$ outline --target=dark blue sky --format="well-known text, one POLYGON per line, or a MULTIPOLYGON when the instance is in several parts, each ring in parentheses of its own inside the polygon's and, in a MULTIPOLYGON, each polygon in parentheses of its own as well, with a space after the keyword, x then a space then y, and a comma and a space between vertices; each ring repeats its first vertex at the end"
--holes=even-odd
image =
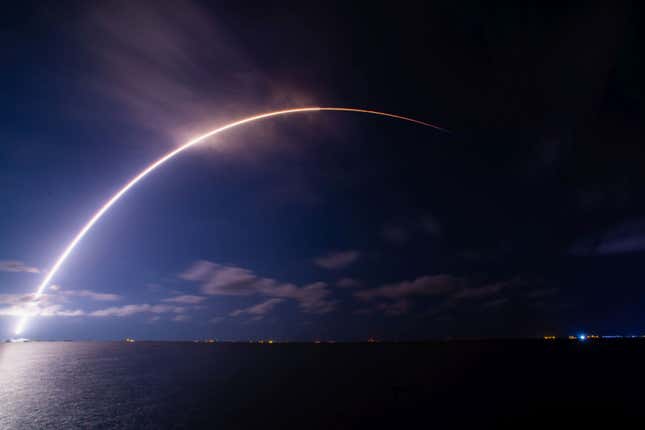
POLYGON ((632 7, 542 9, 410 4, 396 10, 381 4, 367 10, 341 4, 270 6, 261 3, 155 2, 66 2, 54 5, 27 2, 6 11, 2 19, 3 97, 0 130, 0 326, 7 336, 45 273, 79 228, 110 195, 147 164, 189 138, 236 118, 276 109, 310 105, 366 107, 411 116, 450 128, 450 134, 394 120, 348 113, 323 112, 272 119, 233 130, 183 154, 140 183, 109 212, 74 251, 41 301, 25 336, 36 338, 244 339, 262 337, 297 339, 343 339, 566 334, 582 330, 608 334, 643 332, 645 229, 643 129, 642 31, 632 7))

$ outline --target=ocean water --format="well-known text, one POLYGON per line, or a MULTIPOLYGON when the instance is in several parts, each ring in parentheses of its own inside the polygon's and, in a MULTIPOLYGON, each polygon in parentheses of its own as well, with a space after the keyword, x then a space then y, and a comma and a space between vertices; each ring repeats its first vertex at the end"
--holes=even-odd
POLYGON ((612 429, 645 416, 645 384, 645 342, 636 340, 594 343, 530 341, 480 342, 442 342, 423 344, 205 344, 162 342, 41 342, 0 345, 0 429, 44 429, 299 428, 410 428, 429 427, 500 428, 542 428, 564 423, 576 427, 589 423, 605 423, 612 429))

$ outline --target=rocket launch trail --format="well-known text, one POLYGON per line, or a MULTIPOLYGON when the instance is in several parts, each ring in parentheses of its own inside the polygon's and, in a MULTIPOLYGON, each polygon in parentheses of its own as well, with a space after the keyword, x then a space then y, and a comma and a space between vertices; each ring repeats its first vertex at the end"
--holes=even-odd
MULTIPOLYGON (((430 123, 407 117, 384 112, 356 108, 334 107, 303 107, 276 111, 255 115, 232 122, 210 131, 187 142, 164 155, 144 169, 129 181, 119 190, 102 206, 96 211, 85 225, 78 232, 60 255, 38 287, 33 297, 34 302, 38 301, 60 268, 74 249, 89 231, 120 198, 146 176, 175 156, 193 146, 198 144, 215 135, 230 129, 249 123, 272 117, 298 113, 326 111, 332 111, 362 113, 387 117, 410 122, 443 131, 448 131, 430 123)), ((30 315, 21 315, 14 333, 18 335, 25 331, 30 315)))

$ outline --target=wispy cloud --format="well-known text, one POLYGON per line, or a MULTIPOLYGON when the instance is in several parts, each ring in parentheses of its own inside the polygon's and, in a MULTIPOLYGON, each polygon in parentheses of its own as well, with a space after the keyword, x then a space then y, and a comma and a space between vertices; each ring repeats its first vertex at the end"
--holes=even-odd
POLYGON ((385 285, 377 288, 361 290, 354 293, 354 295, 357 299, 366 301, 380 298, 393 299, 399 299, 412 296, 430 296, 443 295, 455 291, 460 288, 462 284, 461 280, 450 275, 441 274, 432 276, 423 276, 410 281, 403 281, 398 283, 385 285))
POLYGON ((40 270, 38 268, 26 264, 21 261, 15 260, 0 260, 0 272, 30 273, 40 273, 40 270))
POLYGON ((280 283, 273 279, 258 276, 250 270, 240 267, 223 265, 207 261, 202 260, 194 263, 187 271, 180 275, 180 278, 187 280, 200 282, 202 286, 202 292, 208 295, 223 295, 242 296, 258 294, 275 295, 289 291, 296 286, 290 284, 280 283))
POLYGON ((340 251, 332 252, 326 255, 315 258, 314 263, 318 266, 330 270, 337 270, 345 268, 357 261, 360 256, 360 252, 355 250, 348 250, 344 251, 340 251))
POLYGON ((0 309, 0 316, 12 316, 16 317, 25 315, 33 317, 37 316, 50 317, 54 316, 71 317, 83 316, 86 314, 83 310, 77 309, 65 309, 61 304, 56 303, 57 297, 45 294, 35 301, 33 294, 5 294, 0 296, 0 305, 8 305, 0 309))
MULTIPOLYGON (((149 139, 144 142, 183 142, 225 123, 257 113, 292 107, 318 105, 322 94, 328 100, 332 90, 319 76, 327 75, 323 68, 302 68, 297 72, 257 63, 254 48, 238 38, 238 33, 231 23, 219 18, 216 8, 208 7, 198 0, 166 1, 137 1, 117 0, 92 3, 82 21, 80 45, 85 48, 92 72, 82 77, 83 88, 93 90, 96 99, 104 102, 90 104, 100 106, 107 104, 118 107, 115 121, 130 121, 168 139, 149 139)), ((259 203, 268 206, 279 206, 294 200, 312 205, 322 201, 305 169, 297 167, 282 169, 264 161, 268 154, 297 154, 308 158, 307 145, 303 145, 301 139, 283 139, 286 131, 281 123, 276 121, 263 121, 251 127, 244 127, 244 133, 228 134, 214 145, 204 145, 204 155, 215 163, 251 163, 279 173, 260 185, 267 200, 259 203)), ((330 117, 302 114, 299 121, 291 122, 288 131, 292 136, 301 127, 306 127, 311 135, 336 134, 339 126, 329 127, 330 117)), ((104 113, 84 110, 76 114, 92 118, 104 113)), ((262 31, 272 31, 267 25, 262 31)))
POLYGON ((223 265, 202 260, 194 263, 190 268, 179 276, 184 279, 200 283, 202 292, 207 295, 251 296, 256 295, 285 299, 291 299, 297 301, 301 310, 308 313, 327 313, 334 309, 335 303, 330 297, 331 293, 326 283, 319 282, 299 287, 293 284, 279 282, 274 279, 259 276, 250 270, 239 267, 223 265))
POLYGON ((299 301, 299 306, 304 312, 322 314, 331 312, 336 309, 337 301, 328 299, 331 293, 324 282, 317 282, 291 291, 290 297, 299 301))
POLYGON ((246 314, 254 316, 258 316, 262 317, 271 312, 275 306, 285 301, 283 300, 285 299, 273 298, 260 303, 246 308, 238 309, 233 311, 228 315, 235 317, 246 314))
POLYGON ((442 302, 434 313, 440 313, 448 309, 452 309, 470 302, 481 303, 486 301, 482 306, 489 307, 496 303, 501 304, 509 301, 509 297, 504 297, 503 293, 507 290, 523 283, 519 278, 476 286, 465 279, 443 274, 445 275, 422 276, 411 281, 404 281, 397 283, 389 284, 376 288, 359 290, 353 293, 355 298, 362 302, 370 303, 373 310, 382 312, 386 315, 392 316, 401 315, 409 312, 413 308, 415 298, 428 297, 441 298, 442 302))
POLYGON ((152 305, 150 304, 132 304, 119 307, 112 307, 90 312, 88 315, 95 317, 125 317, 143 313, 161 314, 166 313, 182 313, 186 311, 185 307, 174 306, 161 304, 152 305))
POLYGON ((138 314, 152 314, 153 316, 161 314, 184 314, 188 311, 188 307, 165 304, 132 304, 89 311, 80 309, 68 309, 58 302, 65 301, 65 297, 71 295, 81 297, 87 297, 93 300, 102 301, 119 300, 121 296, 92 292, 85 290, 62 290, 52 294, 45 294, 35 301, 32 294, 6 294, 0 295, 0 305, 9 305, 0 309, 0 316, 24 316, 22 315, 49 317, 126 317, 138 314))
MULTIPOLYGON (((34 301, 34 294, 0 294, 0 304, 9 304, 11 305, 31 302, 34 301)), ((41 297, 41 301, 46 300, 49 296, 45 295, 41 297)))
MULTIPOLYGON (((275 75, 268 76, 264 69, 257 65, 243 43, 213 13, 198 2, 186 0, 181 2, 154 2, 154 8, 144 2, 119 1, 93 4, 83 22, 82 42, 97 67, 91 82, 101 96, 119 104, 137 124, 184 138, 207 126, 212 126, 214 113, 226 112, 230 115, 245 114, 275 106, 305 105, 312 100, 297 85, 293 77, 288 82, 275 75)), ((251 142, 263 142, 267 139, 246 139, 251 142)))
POLYGON ((104 293, 96 292, 88 290, 61 290, 57 293, 66 296, 70 296, 87 298, 92 300, 99 301, 117 301, 122 298, 120 295, 108 293, 104 293))
POLYGON ((199 304, 207 300, 207 297, 194 295, 181 295, 174 297, 168 298, 161 300, 164 302, 182 304, 199 304))
POLYGON ((645 251, 645 219, 632 219, 621 223, 606 230, 577 240, 570 248, 570 254, 580 256, 606 255, 630 253, 635 252, 645 251))
POLYGON ((53 285, 48 288, 49 292, 41 296, 38 300, 34 300, 34 294, 10 294, 0 295, 0 304, 13 304, 35 302, 46 303, 61 302, 65 302, 67 297, 81 297, 90 299, 96 301, 116 301, 122 298, 120 295, 108 293, 103 293, 86 290, 66 290, 62 289, 57 285, 53 285))

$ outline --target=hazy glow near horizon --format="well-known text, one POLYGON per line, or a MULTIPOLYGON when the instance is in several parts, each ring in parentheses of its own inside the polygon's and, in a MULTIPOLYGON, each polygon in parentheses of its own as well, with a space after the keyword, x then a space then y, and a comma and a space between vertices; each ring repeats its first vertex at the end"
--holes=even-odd
MULTIPOLYGON (((354 108, 332 107, 304 107, 277 111, 256 115, 232 122, 208 132, 191 140, 166 154, 151 164, 128 182, 101 207, 80 230, 58 258, 35 292, 33 301, 35 302, 41 298, 46 288, 69 255, 81 240, 94 225, 108 210, 115 203, 131 188, 155 169, 178 154, 195 145, 221 132, 244 124, 271 117, 295 113, 323 111, 338 111, 363 113, 388 117, 411 122, 443 131, 447 130, 432 124, 404 116, 377 111, 354 108)), ((16 336, 23 333, 31 315, 22 315, 15 329, 16 336)))

